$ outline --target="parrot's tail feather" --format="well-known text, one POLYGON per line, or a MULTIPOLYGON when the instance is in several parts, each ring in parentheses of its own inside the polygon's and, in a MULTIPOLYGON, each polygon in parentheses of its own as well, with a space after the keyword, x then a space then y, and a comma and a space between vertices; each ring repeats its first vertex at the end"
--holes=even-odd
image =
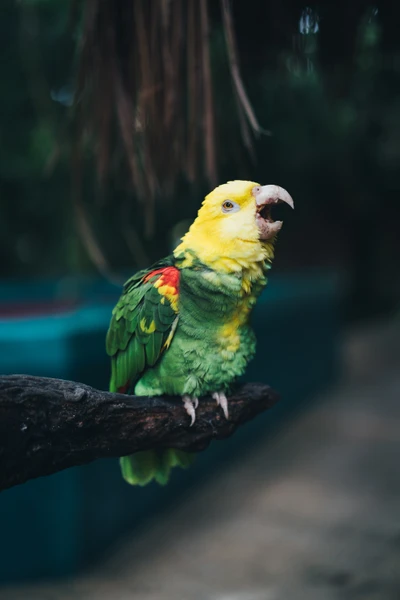
POLYGON ((178 466, 182 468, 186 468, 190 466, 195 458, 194 454, 174 449, 167 449, 165 450, 154 450, 139 452, 135 454, 121 458, 120 463, 123 477, 129 484, 134 485, 144 486, 154 479, 161 485, 165 485, 169 481, 170 473, 172 468, 178 466))

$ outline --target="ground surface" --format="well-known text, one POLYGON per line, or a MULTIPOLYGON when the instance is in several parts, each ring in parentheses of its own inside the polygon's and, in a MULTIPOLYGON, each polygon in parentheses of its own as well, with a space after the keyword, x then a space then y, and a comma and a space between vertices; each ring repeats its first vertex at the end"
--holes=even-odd
POLYGON ((57 583, 0 589, 0 600, 190 600, 399 600, 400 593, 400 332, 391 325, 376 327, 348 337, 343 347, 347 371, 343 383, 320 399, 308 412, 283 428, 275 438, 259 443, 255 450, 191 495, 164 519, 152 524, 148 531, 128 541, 105 562, 80 578, 57 583))

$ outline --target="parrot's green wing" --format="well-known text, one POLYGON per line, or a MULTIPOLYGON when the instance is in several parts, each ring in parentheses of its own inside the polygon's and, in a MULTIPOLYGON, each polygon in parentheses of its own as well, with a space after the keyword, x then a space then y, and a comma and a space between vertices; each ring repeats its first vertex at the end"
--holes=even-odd
POLYGON ((112 370, 110 386, 110 391, 114 392, 118 391, 124 393, 132 389, 135 383, 146 368, 154 366, 164 351, 169 347, 177 325, 178 319, 179 280, 180 272, 172 263, 171 259, 165 259, 147 270, 141 271, 126 282, 123 292, 113 311, 112 317, 106 340, 106 351, 112 358, 112 370))

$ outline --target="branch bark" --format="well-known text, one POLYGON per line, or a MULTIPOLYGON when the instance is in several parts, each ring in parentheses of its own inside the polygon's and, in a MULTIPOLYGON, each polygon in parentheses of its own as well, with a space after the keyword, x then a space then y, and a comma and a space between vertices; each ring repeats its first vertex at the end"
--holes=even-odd
POLYGON ((66 468, 84 464, 103 457, 118 457, 144 450, 159 448, 176 448, 194 452, 204 450, 213 439, 222 439, 232 435, 239 426, 275 404, 279 397, 269 386, 254 383, 241 385, 228 399, 230 419, 226 420, 213 399, 205 397, 200 400, 195 423, 190 427, 190 421, 180 398, 166 397, 151 398, 116 394, 98 390, 86 385, 69 381, 23 375, 0 376, 0 491, 39 476, 48 475, 66 468))

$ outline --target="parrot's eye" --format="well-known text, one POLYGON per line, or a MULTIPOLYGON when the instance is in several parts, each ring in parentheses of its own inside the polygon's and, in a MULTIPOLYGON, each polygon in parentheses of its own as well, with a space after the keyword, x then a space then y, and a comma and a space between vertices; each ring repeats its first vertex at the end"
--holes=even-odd
POLYGON ((222 212, 227 213, 231 212, 235 212, 239 210, 240 209, 239 205, 235 202, 231 200, 225 200, 222 205, 222 212))

